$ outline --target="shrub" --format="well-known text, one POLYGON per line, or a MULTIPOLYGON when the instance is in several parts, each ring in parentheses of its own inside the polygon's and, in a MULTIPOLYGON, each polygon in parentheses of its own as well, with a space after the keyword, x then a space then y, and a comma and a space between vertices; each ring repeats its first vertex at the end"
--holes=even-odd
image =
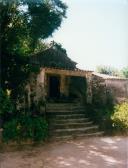
POLYGON ((14 106, 11 101, 10 98, 6 93, 7 92, 4 92, 1 88, 0 90, 0 127, 2 127, 3 123, 7 120, 11 118, 14 112, 14 106))
POLYGON ((7 142, 10 140, 15 140, 13 141, 17 140, 17 139, 19 132, 18 125, 18 121, 15 119, 12 120, 5 123, 2 135, 3 135, 3 140, 7 142))
POLYGON ((14 109, 13 105, 8 95, 1 89, 0 90, 0 116, 3 115, 7 113, 12 113, 12 112, 14 109))
POLYGON ((116 130, 121 131, 127 133, 128 133, 128 102, 125 102, 119 105, 116 105, 114 111, 114 113, 111 118, 113 123, 113 126, 116 130))
POLYGON ((98 73, 105 74, 113 76, 120 76, 120 73, 117 68, 116 70, 114 67, 101 65, 101 66, 96 67, 96 70, 98 73))
POLYGON ((98 124, 100 129, 104 131, 106 132, 104 133, 110 134, 112 131, 112 123, 111 116, 113 113, 113 107, 108 105, 104 106, 100 105, 102 106, 92 105, 88 105, 87 108, 86 113, 89 118, 96 124, 98 124))
POLYGON ((13 119, 5 123, 3 127, 3 140, 6 142, 10 141, 10 140, 19 142, 23 140, 27 140, 38 141, 45 140, 48 134, 48 125, 45 119, 41 117, 40 117, 22 116, 21 117, 13 119))
POLYGON ((121 72, 122 72, 123 76, 126 78, 128 78, 128 66, 124 68, 123 68, 121 72))

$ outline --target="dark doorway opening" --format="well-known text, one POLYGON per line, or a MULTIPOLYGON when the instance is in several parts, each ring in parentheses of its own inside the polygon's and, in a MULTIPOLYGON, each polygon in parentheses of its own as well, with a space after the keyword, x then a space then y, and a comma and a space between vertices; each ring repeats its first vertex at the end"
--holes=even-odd
POLYGON ((60 96, 60 77, 58 76, 49 76, 49 97, 52 98, 59 98, 60 96))
POLYGON ((71 76, 70 78, 69 93, 70 98, 75 99, 73 100, 77 99, 75 100, 79 99, 78 100, 85 103, 86 101, 86 99, 87 95, 86 97, 87 93, 87 83, 86 78, 78 76, 71 76))

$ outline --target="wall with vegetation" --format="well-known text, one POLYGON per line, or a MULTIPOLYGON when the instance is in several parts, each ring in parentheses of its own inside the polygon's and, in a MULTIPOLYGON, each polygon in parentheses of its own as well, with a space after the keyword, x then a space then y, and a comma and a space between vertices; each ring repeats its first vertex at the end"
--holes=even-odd
POLYGON ((111 90, 111 94, 112 94, 114 99, 114 103, 119 103, 125 101, 127 98, 128 100, 128 79, 107 79, 106 81, 105 79, 106 87, 110 92, 111 90))
POLYGON ((92 78, 92 84, 91 82, 92 88, 92 102, 95 104, 100 104, 102 105, 110 103, 114 104, 123 102, 124 101, 127 99, 128 99, 128 79, 109 78, 111 79, 107 78, 105 78, 95 75, 93 75, 92 78))

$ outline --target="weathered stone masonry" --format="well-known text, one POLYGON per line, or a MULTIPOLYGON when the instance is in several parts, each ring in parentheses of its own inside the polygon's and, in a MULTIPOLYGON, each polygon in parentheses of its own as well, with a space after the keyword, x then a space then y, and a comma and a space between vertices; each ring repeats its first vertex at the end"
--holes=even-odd
POLYGON ((28 106, 30 107, 32 102, 30 101, 33 101, 38 104, 40 101, 45 102, 46 99, 49 95, 49 78, 52 76, 56 76, 58 77, 60 82, 59 89, 61 95, 64 95, 68 97, 69 93, 69 89, 70 77, 74 76, 77 77, 81 77, 86 78, 87 84, 87 88, 86 92, 87 98, 87 103, 97 103, 101 105, 104 104, 108 103, 108 101, 113 101, 114 103, 118 103, 127 99, 128 99, 128 79, 124 79, 115 77, 112 77, 96 73, 94 73, 91 71, 77 70, 79 69, 74 70, 70 70, 51 68, 42 68, 41 67, 40 72, 38 75, 32 74, 29 81, 30 81, 26 87, 26 89, 28 93, 28 106), (32 98, 32 94, 33 96, 33 100, 31 100, 32 98))
POLYGON ((49 75, 59 75, 60 77, 60 93, 64 95, 68 96, 69 90, 69 81, 71 76, 81 77, 86 78, 87 82, 87 94, 88 92, 87 101, 89 101, 90 103, 91 99, 91 93, 90 89, 91 91, 90 85, 91 87, 90 83, 92 74, 92 71, 75 70, 66 70, 62 69, 48 68, 42 68, 40 74, 37 76, 41 76, 38 79, 38 83, 42 84, 42 85, 44 88, 45 92, 44 96, 47 97, 48 95, 48 79, 49 75))
POLYGON ((97 73, 92 73, 92 102, 95 103, 103 104, 110 103, 120 103, 120 102, 128 100, 128 79, 121 78, 112 76, 105 75, 97 73), (110 102, 111 101, 113 102, 110 102))

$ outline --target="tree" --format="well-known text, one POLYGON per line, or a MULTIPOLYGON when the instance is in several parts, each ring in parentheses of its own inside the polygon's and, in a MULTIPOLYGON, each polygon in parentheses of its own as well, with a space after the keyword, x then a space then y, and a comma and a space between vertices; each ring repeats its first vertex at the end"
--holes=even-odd
POLYGON ((67 6, 60 0, 12 0, 11 2, 8 0, 2 0, 0 3, 1 14, 0 17, 0 31, 1 53, 1 85, 4 90, 9 89, 16 93, 17 89, 19 93, 19 86, 24 82, 28 75, 31 70, 31 68, 28 62, 28 57, 38 46, 40 41, 50 36, 55 30, 59 28, 64 17, 66 17, 66 12, 67 6))
POLYGON ((54 41, 53 40, 50 44, 52 48, 58 51, 62 52, 62 53, 67 55, 66 49, 63 48, 61 44, 54 41))
POLYGON ((128 78, 128 67, 126 67, 121 70, 123 71, 121 71, 124 77, 128 78))
POLYGON ((102 66, 97 66, 96 71, 99 73, 113 76, 120 76, 120 74, 118 70, 114 68, 109 66, 105 66, 101 65, 102 66))

